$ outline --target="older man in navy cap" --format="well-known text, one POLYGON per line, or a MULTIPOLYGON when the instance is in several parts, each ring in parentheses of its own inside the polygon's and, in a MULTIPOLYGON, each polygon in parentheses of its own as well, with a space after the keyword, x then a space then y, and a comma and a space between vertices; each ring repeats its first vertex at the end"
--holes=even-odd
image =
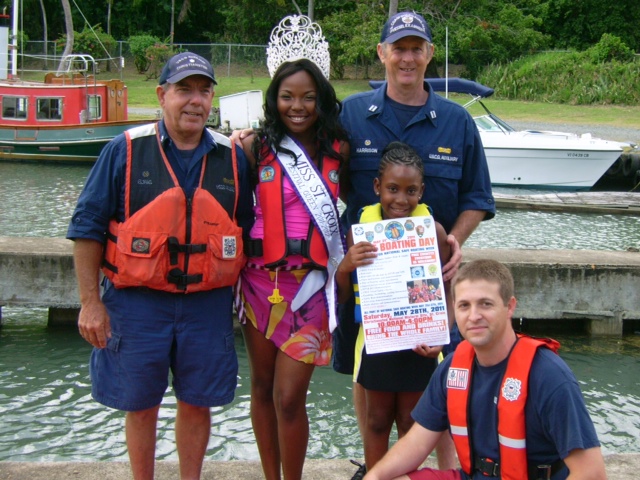
MULTIPOLYGON (((432 208, 435 219, 440 222, 448 233, 448 240, 452 247, 452 259, 442 268, 445 282, 453 277, 461 261, 461 246, 481 221, 493 218, 495 211, 488 169, 480 137, 472 117, 460 106, 435 94, 424 80, 426 69, 434 54, 431 31, 424 17, 413 12, 400 12, 390 18, 384 26, 377 49, 378 56, 385 68, 386 80, 380 88, 353 95, 344 100, 341 121, 350 136, 351 158, 342 170, 345 181, 341 183, 341 196, 346 199, 346 209, 342 218, 345 229, 358 222, 358 214, 362 207, 378 202, 372 186, 384 148, 392 141, 402 141, 415 149, 424 161, 424 193, 421 201, 432 208)), ((388 447, 389 435, 394 419, 401 437, 414 422, 409 415, 436 366, 436 358, 442 347, 419 346, 393 355, 366 355, 366 348, 354 342, 360 327, 353 320, 353 301, 340 306, 339 325, 334 332, 334 369, 341 373, 354 374, 354 357, 359 368, 354 385, 354 403, 364 446, 366 467, 362 466, 352 479, 357 480, 380 459, 388 447), (426 369, 418 359, 419 355, 431 358, 426 369), (394 379, 395 387, 391 388, 385 383, 388 378, 394 379), (365 377, 365 371, 376 373, 365 377)), ((456 459, 451 438, 439 451, 439 460, 442 468, 452 468, 456 459)))
POLYGON ((187 51, 173 56, 164 67, 156 92, 163 111, 163 120, 129 130, 106 145, 88 177, 69 226, 67 237, 75 241, 74 255, 81 305, 78 323, 81 335, 93 346, 90 365, 93 398, 100 403, 126 412, 126 440, 134 479, 153 480, 158 410, 171 377, 177 405, 175 432, 181 479, 199 479, 210 434, 210 407, 228 404, 234 397, 238 367, 234 344, 231 289, 245 261, 242 248, 243 230, 248 232, 252 222, 252 196, 246 158, 226 137, 205 128, 214 95, 215 76, 211 64, 201 56, 187 51))

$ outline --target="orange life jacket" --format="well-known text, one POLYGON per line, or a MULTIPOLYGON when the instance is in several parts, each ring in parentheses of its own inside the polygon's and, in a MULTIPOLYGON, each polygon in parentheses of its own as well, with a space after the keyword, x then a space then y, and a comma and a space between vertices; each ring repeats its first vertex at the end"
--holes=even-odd
MULTIPOLYGON (((545 347, 557 352, 559 343, 551 339, 536 339, 518 334, 518 340, 510 353, 506 369, 502 381, 497 405, 498 430, 500 458, 492 460, 499 464, 500 477, 504 480, 522 480, 528 478, 528 465, 526 447, 526 433, 525 408, 528 395, 528 380, 533 359, 538 348, 545 347)), ((468 416, 471 406, 470 402, 471 396, 470 391, 475 353, 471 343, 463 340, 455 350, 447 378, 447 409, 452 435, 462 469, 471 477, 475 468, 473 447, 469 434, 468 416)))
MULTIPOLYGON (((261 160, 258 170, 258 178, 260 183, 259 198, 264 220, 264 224, 269 226, 268 233, 266 229, 262 245, 262 249, 265 267, 271 268, 287 264, 286 258, 291 254, 288 250, 288 240, 286 236, 286 222, 284 209, 283 190, 283 184, 284 176, 283 169, 275 154, 268 145, 264 144, 261 151, 261 160)), ((311 221, 310 223, 307 239, 301 253, 305 259, 303 264, 318 267, 327 267, 328 253, 323 237, 311 221)), ((322 176, 331 195, 337 200, 338 194, 338 176, 340 161, 326 155, 322 160, 322 176)), ((333 147, 335 151, 339 151, 339 141, 335 141, 333 147)), ((305 173, 301 171, 301 177, 305 178, 305 173)))
POLYGON ((162 148, 156 125, 146 125, 125 132, 127 147, 125 190, 124 221, 120 223, 114 218, 110 222, 103 264, 103 272, 117 288, 144 286, 153 289, 177 293, 189 293, 234 285, 246 259, 243 253, 242 230, 234 220, 238 201, 238 172, 235 147, 226 137, 212 132, 218 146, 203 159, 199 184, 191 198, 187 198, 162 148))

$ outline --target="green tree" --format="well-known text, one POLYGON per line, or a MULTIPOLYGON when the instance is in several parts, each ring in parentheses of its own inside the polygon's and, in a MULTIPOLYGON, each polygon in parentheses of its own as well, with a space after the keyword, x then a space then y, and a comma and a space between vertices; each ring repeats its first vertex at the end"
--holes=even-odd
POLYGON ((212 22, 205 30, 209 39, 216 43, 230 43, 266 45, 271 31, 284 16, 298 12, 292 5, 286 6, 279 0, 267 0, 263 2, 256 2, 252 0, 221 0, 216 7, 221 20, 217 22, 212 22))
POLYGON ((339 79, 345 77, 345 66, 357 64, 364 66, 364 78, 369 78, 368 67, 377 60, 376 47, 380 39, 380 33, 383 25, 386 20, 387 13, 383 6, 377 3, 369 1, 358 1, 354 10, 344 10, 328 16, 319 21, 323 29, 323 33, 329 42, 333 76, 339 79))
POLYGON ((474 79, 482 67, 493 62, 499 63, 512 60, 524 54, 530 53, 548 47, 551 38, 537 31, 542 21, 531 14, 525 14, 513 4, 497 3, 486 6, 489 8, 476 11, 476 15, 458 15, 455 28, 451 28, 450 35, 450 55, 453 62, 465 64, 467 70, 466 75, 474 79))
POLYGON ((597 43, 605 33, 617 35, 634 51, 640 51, 640 3, 636 0, 624 0, 603 2, 599 0, 549 0, 541 3, 538 14, 542 22, 539 30, 554 37, 554 46, 560 48, 573 48, 579 50, 584 50, 597 43))

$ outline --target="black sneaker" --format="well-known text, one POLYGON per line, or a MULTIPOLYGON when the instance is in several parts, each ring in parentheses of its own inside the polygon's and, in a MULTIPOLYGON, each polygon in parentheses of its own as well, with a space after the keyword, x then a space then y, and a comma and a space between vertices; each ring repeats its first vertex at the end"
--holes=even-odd
POLYGON ((358 468, 358 469, 352 477, 351 480, 362 480, 367 472, 366 464, 362 464, 354 460, 350 460, 351 463, 359 467, 358 468))

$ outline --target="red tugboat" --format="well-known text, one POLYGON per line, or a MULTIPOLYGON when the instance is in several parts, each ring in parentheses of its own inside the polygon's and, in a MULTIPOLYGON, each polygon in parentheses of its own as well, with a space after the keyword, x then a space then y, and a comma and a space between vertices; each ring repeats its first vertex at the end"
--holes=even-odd
MULTIPOLYGON (((94 162, 106 143, 125 130, 150 120, 128 120, 127 107, 127 88, 121 80, 96 80, 96 63, 90 55, 71 55, 66 58, 67 71, 46 73, 42 82, 22 80, 7 72, 7 55, 1 55, 0 60, 0 161, 27 161, 94 162)), ((0 15, 0 51, 8 52, 8 15, 0 15)))

